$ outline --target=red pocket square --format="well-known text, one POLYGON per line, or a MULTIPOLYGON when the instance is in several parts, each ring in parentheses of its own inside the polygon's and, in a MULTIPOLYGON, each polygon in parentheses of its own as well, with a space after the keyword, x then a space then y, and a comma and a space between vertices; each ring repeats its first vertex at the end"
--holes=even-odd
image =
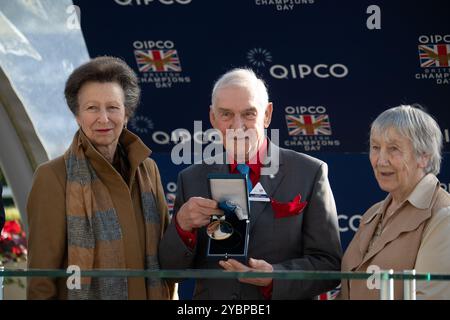
POLYGON ((279 202, 275 199, 271 199, 271 202, 272 208, 275 213, 275 218, 282 218, 297 215, 301 213, 306 206, 308 202, 301 202, 301 196, 299 193, 291 202, 285 203, 279 202))

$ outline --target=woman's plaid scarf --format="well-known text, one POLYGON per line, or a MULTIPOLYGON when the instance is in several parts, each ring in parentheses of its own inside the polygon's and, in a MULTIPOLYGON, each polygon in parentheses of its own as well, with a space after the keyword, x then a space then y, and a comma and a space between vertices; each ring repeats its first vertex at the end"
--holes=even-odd
MULTIPOLYGON (((66 205, 68 240, 68 265, 78 265, 81 270, 104 269, 126 269, 124 249, 121 226, 109 192, 106 186, 99 178, 85 155, 81 138, 82 133, 78 130, 71 145, 64 155, 67 173, 66 192, 66 205)), ((137 169, 137 179, 140 188, 142 208, 145 220, 146 252, 145 269, 155 270, 159 269, 157 249, 161 232, 161 220, 151 188, 150 172, 142 162, 137 169)), ((128 299, 128 285, 126 277, 81 277, 81 289, 71 289, 68 293, 68 299, 128 299)), ((168 299, 168 291, 164 283, 159 279, 153 279, 147 278, 147 298, 152 299, 168 299)))

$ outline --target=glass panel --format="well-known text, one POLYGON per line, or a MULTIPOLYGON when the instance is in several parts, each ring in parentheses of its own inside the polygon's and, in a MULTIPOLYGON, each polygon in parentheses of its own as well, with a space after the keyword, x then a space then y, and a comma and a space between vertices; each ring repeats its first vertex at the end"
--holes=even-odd
POLYGON ((73 116, 66 105, 63 92, 66 79, 73 69, 90 58, 78 22, 75 8, 70 0, 36 0, 32 1, 22 0, 0 2, 0 65, 9 78, 18 95, 21 99, 50 158, 53 158, 63 153, 70 143, 77 126, 73 116))

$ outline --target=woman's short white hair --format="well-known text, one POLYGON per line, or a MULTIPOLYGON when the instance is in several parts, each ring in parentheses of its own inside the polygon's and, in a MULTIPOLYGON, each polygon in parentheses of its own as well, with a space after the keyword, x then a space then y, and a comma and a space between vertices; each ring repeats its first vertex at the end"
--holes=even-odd
POLYGON ((214 107, 216 96, 218 91, 224 88, 231 87, 239 87, 247 89, 253 97, 259 107, 265 109, 269 103, 268 92, 267 88, 263 80, 257 77, 255 73, 251 69, 241 68, 236 68, 222 75, 215 83, 212 92, 211 107, 214 107))
POLYGON ((387 110, 380 114, 373 122, 371 126, 371 133, 376 132, 382 133, 387 131, 388 129, 393 128, 397 130, 399 134, 410 139, 417 156, 425 155, 429 156, 429 161, 424 173, 432 173, 436 175, 440 172, 441 159, 442 159, 441 153, 443 141, 443 136, 440 128, 436 121, 418 105, 402 105, 387 110))

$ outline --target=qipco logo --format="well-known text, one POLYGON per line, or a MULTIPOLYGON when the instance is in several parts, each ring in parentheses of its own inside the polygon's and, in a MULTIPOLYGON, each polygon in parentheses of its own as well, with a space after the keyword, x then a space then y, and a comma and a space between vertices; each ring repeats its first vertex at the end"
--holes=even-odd
POLYGON ((143 41, 137 40, 133 42, 133 46, 136 50, 151 49, 173 49, 175 45, 173 41, 169 40, 149 40, 143 41))
POLYGON ((158 2, 165 5, 169 5, 178 4, 185 5, 191 3, 192 0, 114 0, 116 3, 123 6, 134 5, 140 6, 141 5, 148 5, 154 3, 154 2, 158 2))
POLYGON ((287 106, 285 109, 286 114, 322 114, 326 113, 327 109, 323 106, 287 106))
POLYGON ((288 66, 281 65, 277 64, 278 65, 273 65, 270 69, 271 76, 277 79, 304 79, 311 76, 314 76, 318 78, 343 78, 347 76, 349 72, 348 68, 342 64, 334 64, 330 65, 324 64, 319 64, 314 66, 310 66, 305 64, 292 64, 288 66))
POLYGON ((192 0, 158 0, 163 4, 170 5, 176 3, 184 5, 191 3, 192 0))
POLYGON ((448 35, 422 35, 419 37, 419 41, 421 44, 438 43, 450 43, 450 34, 446 34, 448 35))

